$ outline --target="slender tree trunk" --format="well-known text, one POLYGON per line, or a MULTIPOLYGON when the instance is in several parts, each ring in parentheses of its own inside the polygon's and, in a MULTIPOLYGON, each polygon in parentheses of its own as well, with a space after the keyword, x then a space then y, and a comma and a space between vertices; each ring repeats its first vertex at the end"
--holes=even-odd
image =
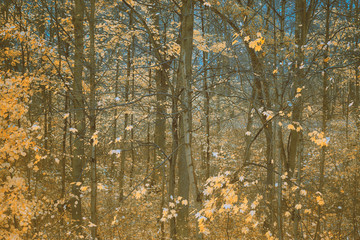
MULTIPOLYGON (((131 159, 131 163, 129 177, 130 179, 129 184, 130 188, 132 188, 133 182, 134 173, 136 158, 136 154, 134 146, 134 130, 136 130, 132 127, 130 131, 130 137, 131 159)), ((131 96, 130 100, 133 100, 135 97, 135 73, 134 64, 132 64, 132 71, 131 90, 131 96)), ((131 57, 132 61, 134 61, 135 53, 135 36, 133 36, 132 39, 132 44, 131 57)), ((133 126, 134 126, 134 115, 133 106, 132 109, 130 117, 130 125, 133 126)))
MULTIPOLYGON (((151 106, 149 105, 147 109, 147 114, 149 119, 147 123, 147 133, 146 140, 147 144, 146 149, 146 162, 147 160, 146 167, 146 176, 148 175, 150 167, 151 167, 151 159, 150 140, 150 133, 151 129, 150 120, 151 110, 151 106)), ((152 70, 150 67, 148 72, 149 76, 148 85, 148 93, 150 96, 152 89, 152 70)), ((151 41, 150 43, 150 53, 151 51, 151 41)), ((151 63, 151 61, 149 61, 149 66, 151 63)))
MULTIPOLYGON (((128 135, 127 133, 129 129, 129 113, 125 112, 124 120, 123 137, 121 147, 121 151, 120 155, 121 161, 120 165, 119 188, 120 192, 119 199, 120 203, 123 199, 124 195, 124 188, 125 168, 125 164, 127 152, 128 142, 128 135)), ((132 55, 131 50, 132 52, 132 46, 134 43, 132 37, 132 43, 128 46, 127 59, 127 71, 126 76, 125 91, 124 96, 125 102, 129 102, 129 91, 132 66, 132 58, 131 60, 132 55)), ((133 23, 132 10, 129 15, 129 23, 130 27, 131 27, 133 23)))
MULTIPOLYGON (((283 207, 283 199, 282 190, 283 186, 282 182, 283 168, 283 164, 286 158, 285 153, 283 141, 283 134, 281 126, 277 128, 278 141, 277 139, 278 145, 278 176, 277 211, 277 219, 278 239, 283 240, 283 217, 282 213, 283 207)), ((286 4, 286 0, 282 0, 281 3, 280 29, 280 55, 277 50, 277 32, 274 26, 274 37, 275 47, 274 51, 275 61, 275 65, 277 68, 278 62, 276 61, 278 53, 280 56, 280 61, 283 61, 284 57, 283 56, 283 52, 282 48, 284 47, 284 27, 286 4)), ((278 89, 279 82, 278 84, 278 79, 276 75, 274 75, 275 80, 276 92, 276 99, 279 110, 282 108, 282 83, 278 89)), ((282 68, 279 69, 282 77, 284 72, 282 68)), ((275 0, 273 0, 273 8, 276 9, 275 0)), ((274 25, 275 27, 276 17, 274 12, 274 25)), ((279 122, 282 120, 279 118, 279 122)), ((283 80, 282 78, 279 79, 283 80)))
MULTIPOLYGON (((205 179, 208 179, 210 176, 210 97, 208 87, 208 72, 207 68, 208 54, 205 50, 202 53, 202 66, 204 67, 203 72, 204 70, 203 79, 203 89, 204 99, 203 103, 204 111, 204 115, 205 137, 205 147, 202 147, 202 152, 203 150, 205 154, 204 161, 204 165, 206 170, 205 173, 205 179)), ((206 23, 206 17, 204 13, 205 12, 206 14, 206 9, 204 6, 201 11, 201 25, 202 35, 205 40, 206 38, 206 34, 207 30, 206 23)))
MULTIPOLYGON (((323 95, 322 112, 322 131, 325 137, 327 132, 327 128, 328 104, 328 74, 327 69, 329 65, 328 62, 329 51, 329 47, 327 44, 325 47, 323 59, 323 76, 322 78, 323 82, 322 97, 323 95)), ((326 155, 326 146, 321 146, 320 163, 320 167, 319 188, 319 192, 322 193, 324 185, 324 174, 326 155)), ((326 8, 325 31, 325 43, 329 43, 330 17, 331 5, 330 0, 327 0, 325 8, 326 8)), ((318 210, 317 214, 318 216, 315 235, 314 238, 316 240, 321 239, 321 224, 322 216, 321 207, 322 206, 318 205, 318 210)))
POLYGON ((283 199, 282 192, 282 185, 283 187, 282 180, 283 169, 282 167, 284 159, 283 142, 282 129, 280 126, 278 129, 278 152, 279 150, 278 157, 278 199, 277 197, 278 202, 277 207, 277 219, 278 235, 278 239, 281 240, 283 239, 283 221, 282 212, 283 204, 282 197, 283 199))
MULTIPOLYGON (((68 122, 68 118, 70 117, 66 117, 64 120, 63 134, 62 149, 62 155, 61 174, 61 181, 62 185, 61 194, 61 199, 64 199, 65 197, 66 172, 66 142, 67 136, 68 122)), ((69 96, 68 92, 66 92, 65 99, 65 104, 64 111, 66 114, 69 110, 69 96)))
MULTIPOLYGON (((61 199, 63 203, 67 200, 65 200, 66 182, 66 164, 67 156, 66 145, 68 126, 68 118, 70 117, 66 117, 64 120, 63 133, 62 148, 62 152, 61 171, 61 199)), ((65 101, 64 112, 67 114, 69 110, 69 95, 68 91, 66 91, 65 96, 65 101)), ((61 216, 61 236, 62 238, 65 231, 64 216, 61 216)))
MULTIPOLYGON (((124 188, 125 168, 126 155, 127 139, 127 132, 128 122, 129 117, 128 113, 125 113, 124 119, 123 136, 121 147, 120 160, 120 164, 119 183, 119 200, 120 202, 123 200, 124 194, 124 188)), ((128 94, 128 84, 129 86, 128 79, 126 80, 125 91, 125 96, 124 98, 127 103, 129 99, 128 94)))
MULTIPOLYGON (((359 197, 358 191, 359 181, 358 174, 355 170, 354 174, 353 179, 353 195, 352 200, 353 208, 352 212, 353 212, 352 220, 353 230, 353 239, 359 239, 359 230, 358 232, 359 226, 358 221, 359 197)), ((357 66, 355 70, 356 92, 356 98, 354 106, 356 115, 356 126, 357 130, 355 142, 356 142, 357 148, 360 146, 360 118, 359 120, 360 112, 360 88, 359 83, 360 85, 359 76, 359 66, 357 66)), ((357 149, 356 160, 360 159, 360 151, 359 149, 357 149)), ((359 161, 357 161, 355 166, 358 170, 359 168, 359 161)))
MULTIPOLYGON (((304 44, 304 33, 306 14, 306 0, 300 0, 296 1, 295 8, 296 13, 295 30, 295 39, 297 47, 296 50, 296 63, 295 78, 294 89, 302 87, 303 78, 304 76, 303 71, 298 67, 303 63, 304 57, 302 47, 304 44)), ((293 129, 290 134, 289 141, 289 148, 287 169, 290 179, 293 175, 295 170, 297 147, 298 149, 299 133, 293 129)), ((292 122, 300 122, 303 104, 300 97, 293 105, 292 116, 292 122)))
MULTIPOLYGON (((162 165, 161 170, 161 200, 159 210, 159 212, 160 220, 163 216, 163 211, 165 204, 165 192, 166 178, 166 174, 165 167, 166 166, 162 165)), ((165 240, 165 225, 163 221, 160 221, 160 232, 161 240, 165 240)))
MULTIPOLYGON (((303 47, 306 43, 308 31, 314 11, 317 5, 317 0, 312 0, 307 4, 307 0, 299 0, 295 2, 295 41, 296 45, 294 70, 295 78, 293 86, 293 96, 297 95, 297 89, 302 88, 305 83, 305 78, 306 78, 304 70, 300 67, 304 62, 304 54, 303 47)), ((297 131, 293 130, 290 133, 288 148, 288 155, 287 170, 289 178, 293 176, 296 164, 297 149, 299 145, 299 140, 301 133, 297 131)), ((304 96, 296 99, 293 104, 292 115, 292 119, 293 123, 298 123, 301 121, 303 106, 303 100, 304 96)))
POLYGON ((91 149, 90 157, 91 167, 91 228, 91 238, 94 240, 97 238, 97 183, 97 172, 96 146, 97 142, 96 129, 96 81, 96 71, 95 48, 95 0, 90 0, 90 17, 89 21, 90 39, 90 77, 89 75, 90 83, 90 131, 91 139, 90 143, 91 149))
MULTIPOLYGON (((201 206, 201 197, 197 187, 193 161, 191 154, 191 127, 192 123, 191 114, 191 101, 192 63, 193 30, 194 24, 194 2, 191 0, 183 0, 182 3, 183 3, 181 11, 181 36, 180 53, 178 74, 177 79, 179 88, 181 105, 180 108, 180 118, 181 154, 179 160, 184 171, 180 173, 179 177, 183 180, 185 179, 184 172, 186 172, 188 173, 188 184, 193 196, 196 210, 199 210, 201 206)), ((180 222, 179 218, 179 229, 184 228, 187 223, 185 222, 180 222)), ((180 239, 186 239, 187 236, 178 235, 180 239)), ((179 185, 179 193, 182 186, 179 185)), ((181 234, 184 232, 178 232, 181 234)))
MULTIPOLYGON (((118 108, 116 107, 114 107, 113 117, 113 121, 112 140, 112 150, 118 149, 117 148, 118 144, 116 143, 118 142, 117 137, 117 132, 118 112, 118 108)), ((119 96, 118 98, 119 92, 119 83, 120 69, 120 65, 119 60, 116 60, 116 65, 115 84, 114 103, 114 105, 117 105, 118 100, 119 102, 119 96)), ((112 180, 115 175, 115 160, 117 156, 117 154, 112 154, 111 159, 111 163, 110 176, 112 180)))
MULTIPOLYGON (((302 135, 300 135, 300 145, 298 151, 297 171, 296 172, 297 176, 296 177, 297 186, 301 186, 301 173, 303 157, 303 152, 302 135)), ((295 240, 302 239, 302 233, 301 233, 299 228, 300 222, 300 209, 296 209, 295 207, 294 212, 294 223, 293 227, 294 231, 294 238, 295 240)), ((298 204, 300 204, 300 188, 297 188, 296 192, 295 190, 295 206, 298 204)))
MULTIPOLYGON (((177 97, 178 95, 177 89, 175 86, 175 90, 173 87, 172 92, 172 124, 171 128, 172 136, 172 155, 169 160, 169 192, 168 190, 169 196, 169 201, 175 198, 175 192, 176 170, 176 163, 177 159, 179 142, 178 135, 178 105, 177 107, 178 101, 177 97)), ((176 231, 177 233, 175 218, 171 218, 173 219, 170 219, 170 238, 174 240, 176 240, 176 231)))
MULTIPOLYGON (((258 102, 259 108, 263 108, 263 112, 258 112, 260 120, 264 126, 264 130, 266 142, 266 163, 267 169, 265 185, 267 208, 267 216, 264 224, 265 230, 271 230, 272 226, 273 218, 273 196, 274 194, 272 186, 273 186, 274 165, 273 160, 273 129, 272 122, 268 122, 267 115, 265 114, 267 109, 271 109, 272 103, 272 99, 270 99, 270 92, 268 84, 264 76, 263 67, 263 62, 261 57, 257 56, 254 50, 247 45, 247 49, 249 53, 250 58, 255 77, 254 78, 254 89, 255 101, 258 102)), ((249 150, 250 145, 248 145, 246 151, 250 151, 249 150)))
MULTIPOLYGON (((187 168, 187 162, 185 161, 184 142, 182 114, 179 114, 179 139, 178 162, 178 174, 179 178, 178 183, 178 194, 181 198, 189 201, 189 174, 187 168)), ((179 205, 178 216, 176 223, 177 235, 180 239, 187 239, 189 234, 188 217, 189 219, 189 205, 179 205)))
MULTIPOLYGON (((166 121, 167 109, 166 104, 168 88, 168 84, 166 83, 167 75, 168 73, 164 70, 168 68, 165 63, 159 63, 163 66, 159 69, 155 70, 156 96, 156 106, 155 129, 155 133, 154 140, 156 147, 154 154, 154 165, 162 161, 166 152, 166 121)), ((166 25, 160 26, 160 17, 159 11, 157 8, 154 17, 154 25, 158 32, 159 42, 161 38, 166 42, 166 25)), ((162 218, 163 210, 165 202, 165 192, 166 174, 164 166, 163 166, 160 173, 161 179, 161 191, 162 191, 160 207, 160 219, 162 218)), ((165 226, 163 221, 160 224, 161 239, 165 239, 165 226)), ((157 178, 156 172, 154 172, 152 181, 156 181, 157 178)), ((158 6, 158 1, 154 0, 153 3, 158 6)), ((154 49, 154 51, 159 51, 159 49, 154 49)))
MULTIPOLYGON (((354 108, 355 122, 357 130, 355 142, 357 147, 356 160, 355 167, 359 170, 360 148, 360 116, 360 79, 359 81, 360 70, 359 72, 360 65, 358 62, 355 66, 355 91, 354 108)), ((358 218, 359 200, 358 187, 359 185, 358 180, 359 182, 358 172, 355 171, 353 178, 353 190, 352 203, 353 207, 352 212, 353 213, 352 220, 352 225, 353 229, 352 231, 353 239, 360 239, 358 218)), ((355 10, 356 14, 353 16, 360 16, 359 0, 355 0, 355 10)), ((359 17, 357 17, 355 20, 357 31, 360 27, 360 22, 359 17)), ((356 47, 359 43, 359 38, 357 33, 355 36, 355 41, 356 47)))
MULTIPOLYGON (((163 152, 166 152, 166 97, 168 90, 168 86, 166 82, 167 77, 165 72, 166 67, 164 63, 160 63, 163 64, 162 68, 155 71, 156 93, 156 108, 155 131, 155 135, 154 139, 156 146, 157 150, 155 152, 155 163, 160 161, 163 156, 163 152)), ((160 35, 160 23, 159 14, 155 14, 154 24, 160 35)), ((166 35, 166 30, 165 28, 163 35, 166 35)), ((156 48, 154 51, 158 51, 156 48)))
POLYGON ((74 120, 74 125, 77 130, 73 145, 74 147, 72 162, 72 179, 74 184, 72 184, 72 192, 73 196, 71 201, 72 203, 71 210, 72 208, 72 218, 75 230, 78 235, 77 237, 81 235, 82 214, 80 186, 82 183, 82 170, 84 154, 85 121, 85 117, 84 100, 82 87, 83 59, 83 51, 84 43, 83 39, 84 35, 83 25, 84 17, 84 11, 85 5, 83 0, 75 0, 73 17, 75 41, 74 70, 74 77, 72 89, 74 120))
POLYGON ((245 142, 244 159, 243 164, 246 165, 250 163, 251 155, 251 146, 252 138, 251 133, 253 121, 253 112, 255 93, 255 88, 253 88, 251 98, 248 106, 247 121, 246 125, 245 142))

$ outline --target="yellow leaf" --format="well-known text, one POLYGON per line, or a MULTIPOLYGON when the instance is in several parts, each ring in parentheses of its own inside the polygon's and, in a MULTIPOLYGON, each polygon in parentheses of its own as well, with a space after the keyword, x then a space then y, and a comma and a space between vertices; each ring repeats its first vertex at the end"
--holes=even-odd
POLYGON ((98 141, 97 139, 98 137, 98 131, 94 132, 94 133, 91 138, 93 140, 93 144, 94 146, 97 145, 98 141))
POLYGON ((321 196, 317 196, 316 199, 316 200, 318 204, 318 205, 323 206, 325 203, 322 197, 321 196))
POLYGON ((261 45, 257 45, 254 49, 256 51, 261 51, 262 48, 261 45))
POLYGON ((84 192, 88 190, 87 189, 90 187, 88 186, 83 186, 79 189, 84 192))
POLYGON ((116 219, 117 217, 115 215, 111 224, 112 225, 114 225, 116 223, 116 219))
POLYGON ((142 195, 141 194, 138 190, 136 193, 135 191, 135 197, 136 199, 140 199, 142 195))
POLYGON ((102 190, 106 188, 100 183, 97 184, 97 189, 100 190, 102 190))
POLYGON ((290 130, 295 130, 295 129, 294 125, 290 124, 286 127, 290 130))
POLYGON ((90 222, 88 226, 89 227, 96 227, 97 225, 91 222, 90 222))

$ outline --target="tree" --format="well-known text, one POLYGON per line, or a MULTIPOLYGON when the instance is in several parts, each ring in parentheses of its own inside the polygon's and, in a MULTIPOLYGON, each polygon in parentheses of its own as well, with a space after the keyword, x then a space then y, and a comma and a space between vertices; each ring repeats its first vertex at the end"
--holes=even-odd
MULTIPOLYGON (((181 152, 179 156, 179 177, 181 182, 179 192, 183 198, 187 199, 187 192, 190 186, 190 189, 195 202, 195 208, 199 210, 201 202, 201 198, 198 190, 191 150, 191 128, 192 124, 191 103, 191 93, 192 71, 191 67, 192 63, 192 49, 193 39, 194 17, 194 4, 192 0, 185 0, 181 9, 181 18, 180 53, 177 80, 180 96, 180 142, 181 152), (186 188, 183 190, 180 188, 186 188)), ((183 219, 179 219, 178 223, 179 229, 179 238, 187 238, 186 221, 186 217, 187 213, 184 213, 185 217, 183 219)), ((186 207, 181 210, 186 211, 186 207)))
POLYGON ((83 37, 84 39, 84 31, 83 26, 85 5, 83 0, 74 0, 74 6, 73 17, 75 41, 74 46, 74 67, 73 76, 74 76, 72 88, 72 110, 74 113, 74 123, 76 135, 73 143, 74 147, 72 162, 72 178, 73 182, 72 187, 72 218, 77 234, 81 235, 82 211, 80 187, 82 183, 82 179, 83 163, 85 155, 84 143, 85 137, 85 109, 82 83, 83 85, 83 66, 84 56, 83 52, 84 44, 83 37))
POLYGON ((96 156, 96 147, 98 140, 97 141, 96 122, 96 71, 95 48, 95 0, 91 0, 90 5, 90 17, 89 21, 90 41, 90 77, 90 107, 89 116, 90 120, 91 150, 90 158, 91 164, 91 224, 92 222, 91 231, 91 235, 92 239, 97 239, 97 179, 96 156))

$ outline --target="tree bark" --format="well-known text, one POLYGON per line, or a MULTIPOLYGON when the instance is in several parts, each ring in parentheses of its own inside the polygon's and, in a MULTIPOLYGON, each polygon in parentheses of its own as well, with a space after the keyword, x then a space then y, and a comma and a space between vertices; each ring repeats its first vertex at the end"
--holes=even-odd
POLYGON ((89 21, 90 39, 90 77, 89 75, 90 82, 90 109, 89 113, 90 123, 90 132, 91 138, 90 142, 91 150, 90 154, 91 170, 91 224, 91 238, 94 240, 97 238, 97 177, 97 173, 96 144, 97 139, 96 132, 96 72, 95 46, 95 25, 96 21, 95 16, 95 0, 90 0, 90 17, 89 21))
MULTIPOLYGON (((179 164, 179 192, 184 192, 188 190, 186 185, 190 186, 190 191, 194 199, 195 209, 199 210, 201 206, 201 197, 197 187, 193 161, 191 154, 191 127, 192 123, 191 112, 191 101, 192 63, 193 32, 194 22, 194 2, 191 0, 183 0, 182 3, 183 3, 181 11, 181 22, 180 53, 178 73, 177 80, 179 88, 180 98, 181 103, 180 106, 180 132, 181 140, 179 164), (183 181, 184 187, 182 184, 183 181)), ((179 239, 186 239, 186 231, 181 230, 186 228, 187 222, 184 222, 185 219, 178 219, 179 233, 179 239)))
MULTIPOLYGON (((303 47, 306 43, 308 31, 314 11, 317 5, 317 0, 310 0, 309 7, 307 8, 307 0, 300 0, 295 2, 295 41, 296 45, 295 58, 295 63, 294 68, 295 79, 293 87, 293 96, 297 95, 296 91, 298 88, 302 88, 305 82, 305 74, 304 70, 300 67, 304 61, 304 56, 303 47)), ((293 176, 296 164, 296 159, 298 144, 299 146, 300 133, 294 130, 291 130, 289 139, 288 148, 288 153, 287 170, 289 178, 293 176)), ((292 115, 292 119, 293 123, 300 123, 302 115, 303 105, 302 96, 293 103, 292 115)))
MULTIPOLYGON (((203 88, 204 100, 203 104, 204 108, 205 136, 206 139, 205 144, 205 159, 204 163, 206 171, 205 172, 205 180, 209 178, 210 176, 210 97, 208 89, 208 72, 207 68, 208 54, 205 50, 202 53, 202 64, 204 68, 203 81, 203 88)), ((206 9, 204 6, 201 12, 201 24, 202 34, 203 38, 207 37, 205 35, 207 30, 205 20, 206 20, 206 16, 204 16, 204 10, 206 13, 206 9)), ((203 148, 202 151, 204 151, 203 148)))
MULTIPOLYGON (((178 98, 178 92, 176 87, 172 89, 172 123, 171 127, 172 137, 172 155, 169 160, 169 193, 168 191, 169 197, 169 201, 173 198, 175 198, 176 170, 176 164, 178 153, 179 140, 178 133, 178 119, 179 121, 178 112, 178 101, 177 96, 178 98)), ((174 240, 176 240, 176 233, 177 231, 175 218, 171 218, 173 219, 170 219, 170 238, 174 240)))
POLYGON ((74 125, 77 131, 76 136, 73 143, 74 147, 72 162, 72 178, 73 182, 72 187, 72 192, 73 196, 71 200, 72 218, 75 230, 79 237, 82 232, 81 228, 82 220, 82 214, 81 201, 80 186, 82 183, 82 169, 84 157, 84 148, 85 126, 85 116, 84 101, 82 85, 83 62, 84 32, 83 26, 84 16, 84 9, 85 5, 83 0, 75 0, 73 18, 75 40, 74 68, 74 78, 72 88, 73 101, 74 125))
MULTIPOLYGON (((128 127, 129 121, 129 113, 125 112, 124 120, 123 137, 121 147, 121 151, 120 156, 121 160, 120 166, 119 187, 120 192, 119 199, 120 203, 123 199, 124 195, 124 188, 125 168, 125 164, 127 152, 126 149, 128 145, 128 135, 127 133, 129 129, 128 127)), ((127 65, 126 76, 125 89, 124 98, 125 102, 129 102, 129 96, 130 80, 132 67, 132 58, 131 60, 132 52, 132 46, 134 43, 132 37, 132 41, 131 43, 128 47, 127 56, 127 65)), ((132 15, 133 11, 132 10, 129 14, 129 23, 130 27, 131 27, 133 23, 133 19, 132 15)))
MULTIPOLYGON (((323 98, 322 107, 322 131, 325 137, 326 136, 327 130, 327 119, 329 106, 328 105, 328 71, 327 69, 329 65, 328 62, 329 51, 329 47, 330 46, 326 45, 324 50, 323 61, 323 74, 322 81, 323 79, 322 94, 323 98)), ((326 158, 326 146, 321 146, 320 163, 320 167, 319 188, 319 192, 322 193, 324 185, 325 162, 326 158)), ((331 5, 330 0, 327 0, 325 7, 326 14, 325 25, 325 43, 329 43, 330 31, 330 17, 331 5)), ((318 205, 318 210, 317 214, 318 216, 315 235, 314 238, 316 240, 321 239, 321 222, 322 216, 321 207, 322 206, 318 205)))

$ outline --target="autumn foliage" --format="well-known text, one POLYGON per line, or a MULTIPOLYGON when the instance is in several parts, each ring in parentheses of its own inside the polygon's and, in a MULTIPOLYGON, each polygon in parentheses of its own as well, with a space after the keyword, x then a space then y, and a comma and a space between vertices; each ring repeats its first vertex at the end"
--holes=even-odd
POLYGON ((269 239, 360 239, 359 163, 360 153, 360 40, 359 1, 301 0, 296 1, 274 0, 235 1, 231 0, 98 0, 37 0, 33 1, 5 0, 0 3, 0 239, 269 239))

